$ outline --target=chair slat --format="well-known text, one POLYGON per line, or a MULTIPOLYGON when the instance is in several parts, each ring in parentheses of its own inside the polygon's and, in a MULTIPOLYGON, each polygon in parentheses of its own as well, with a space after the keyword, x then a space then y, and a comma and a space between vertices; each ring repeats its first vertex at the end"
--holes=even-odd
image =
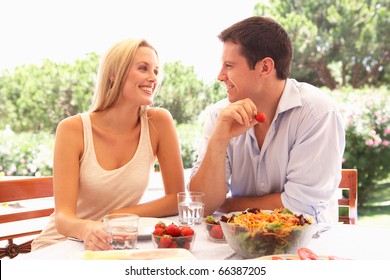
MULTIPOLYGON (((48 177, 30 178, 22 178, 7 180, 0 180, 0 203, 19 201, 42 198, 53 197, 53 180, 52 175, 48 177)), ((14 239, 16 238, 32 236, 39 234, 41 230, 39 225, 38 229, 31 229, 21 230, 21 232, 16 231, 8 234, 4 232, 1 233, 0 240, 7 240, 8 244, 4 248, 0 248, 0 259, 4 257, 14 258, 20 253, 29 253, 31 250, 31 244, 32 240, 30 240, 21 244, 15 244, 14 239)), ((39 209, 24 211, 0 215, 0 224, 5 224, 25 221, 50 216, 53 212, 55 208, 48 208, 47 205, 39 209)))
POLYGON ((357 206, 358 184, 358 173, 357 169, 342 169, 342 177, 338 187, 341 189, 348 189, 348 197, 340 199, 338 201, 339 206, 346 206, 349 208, 349 212, 348 216, 339 216, 339 222, 350 224, 356 224, 358 219, 357 212, 357 206))
POLYGON ((18 238, 27 236, 38 235, 41 231, 42 230, 38 230, 34 231, 28 231, 23 233, 15 234, 8 235, 0 237, 0 241, 4 240, 8 240, 18 238))
POLYGON ((2 223, 6 223, 31 219, 44 217, 49 216, 53 213, 54 209, 55 208, 48 208, 46 209, 42 209, 17 213, 8 214, 2 215, 0 215, 0 224, 2 223))
POLYGON ((52 177, 40 177, 38 178, 27 178, 7 180, 0 180, 0 202, 10 202, 38 198, 53 197, 53 181, 52 177))

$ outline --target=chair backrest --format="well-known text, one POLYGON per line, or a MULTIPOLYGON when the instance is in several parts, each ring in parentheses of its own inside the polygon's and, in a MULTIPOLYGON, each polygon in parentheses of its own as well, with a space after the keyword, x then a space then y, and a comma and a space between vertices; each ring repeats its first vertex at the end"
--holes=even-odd
MULTIPOLYGON (((49 177, 44 177, 24 178, 0 180, 0 203, 6 203, 41 198, 53 197, 53 179, 50 175, 49 177)), ((19 245, 14 244, 14 239, 23 237, 36 235, 40 233, 42 229, 21 229, 16 232, 1 232, 0 241, 8 240, 7 246, 0 248, 0 259, 7 256, 10 258, 14 258, 20 253, 27 253, 31 251, 31 245, 32 239, 19 245)), ((5 228, 6 224, 11 225, 12 229, 15 229, 19 224, 17 222, 50 216, 54 212, 54 207, 47 207, 36 208, 24 211, 21 209, 12 213, 2 214, 0 216, 0 225, 5 228)))
POLYGON ((349 207, 348 215, 339 215, 339 222, 347 224, 356 224, 358 216, 357 211, 357 206, 358 184, 358 173, 357 169, 342 169, 342 177, 339 186, 340 189, 347 189, 349 194, 345 197, 338 199, 338 203, 340 207, 349 207))

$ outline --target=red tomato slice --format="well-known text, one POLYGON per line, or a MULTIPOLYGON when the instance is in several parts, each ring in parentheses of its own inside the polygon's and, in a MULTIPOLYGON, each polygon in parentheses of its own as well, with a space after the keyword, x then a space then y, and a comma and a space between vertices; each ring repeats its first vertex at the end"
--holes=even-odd
POLYGON ((319 258, 314 252, 307 248, 299 248, 298 251, 298 256, 299 256, 301 260, 318 260, 319 258))

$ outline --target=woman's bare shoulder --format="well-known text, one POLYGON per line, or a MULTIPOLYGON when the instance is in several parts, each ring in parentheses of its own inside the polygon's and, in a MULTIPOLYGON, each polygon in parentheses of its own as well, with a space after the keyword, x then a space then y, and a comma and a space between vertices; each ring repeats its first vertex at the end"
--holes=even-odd
POLYGON ((162 121, 165 122, 165 121, 170 123, 171 122, 173 121, 173 118, 171 114, 167 109, 161 108, 150 108, 147 110, 147 114, 149 121, 151 121, 153 123, 161 123, 162 121))
POLYGON ((152 107, 147 110, 147 113, 148 117, 158 116, 161 117, 167 117, 172 118, 172 116, 170 112, 167 109, 159 107, 152 107))
POLYGON ((60 131, 68 133, 78 133, 82 131, 82 125, 81 116, 79 115, 75 115, 66 118, 60 121, 57 128, 57 132, 60 131))
POLYGON ((165 136, 170 135, 175 131, 175 123, 171 114, 169 111, 163 108, 150 108, 147 112, 147 116, 149 124, 149 129, 151 133, 152 136, 155 135, 165 136))

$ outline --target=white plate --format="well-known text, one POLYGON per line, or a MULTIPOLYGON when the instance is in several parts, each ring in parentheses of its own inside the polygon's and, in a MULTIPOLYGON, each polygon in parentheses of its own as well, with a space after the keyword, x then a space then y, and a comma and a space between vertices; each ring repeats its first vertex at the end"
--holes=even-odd
POLYGON ((197 259, 191 254, 191 252, 185 249, 152 249, 148 250, 121 250, 99 251, 84 251, 83 259, 86 260, 158 260, 165 259, 165 260, 172 259, 189 260, 193 260, 197 259))
POLYGON ((140 217, 138 227, 138 239, 142 240, 147 239, 151 239, 151 235, 155 228, 155 226, 159 221, 163 222, 167 225, 174 223, 172 220, 170 220, 162 218, 140 217))

